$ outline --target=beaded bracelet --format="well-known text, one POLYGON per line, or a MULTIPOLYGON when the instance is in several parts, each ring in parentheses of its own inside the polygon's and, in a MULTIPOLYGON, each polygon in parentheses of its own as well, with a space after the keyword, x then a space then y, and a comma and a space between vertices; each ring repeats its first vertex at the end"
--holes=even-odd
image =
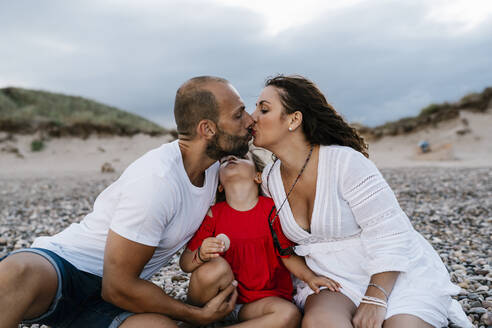
POLYGON ((370 286, 374 287, 378 289, 385 295, 387 301, 389 299, 389 295, 385 289, 381 286, 377 284, 373 283, 369 283, 368 286, 370 286))
POLYGON ((210 261, 210 259, 206 261, 201 258, 200 253, 201 246, 199 246, 197 250, 197 254, 200 261, 205 263, 206 262, 210 261))

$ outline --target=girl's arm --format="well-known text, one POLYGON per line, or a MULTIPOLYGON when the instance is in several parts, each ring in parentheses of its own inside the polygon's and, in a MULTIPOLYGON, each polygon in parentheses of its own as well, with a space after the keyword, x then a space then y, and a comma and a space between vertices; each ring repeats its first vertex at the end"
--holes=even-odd
POLYGON ((296 255, 292 255, 289 257, 281 257, 282 261, 288 270, 298 278, 306 282, 315 293, 319 293, 320 287, 325 286, 330 290, 339 292, 340 286, 338 282, 326 277, 316 275, 306 264, 304 258, 296 255))
POLYGON ((219 239, 213 237, 215 234, 215 220, 212 209, 210 208, 201 225, 189 242, 182 254, 180 258, 180 266, 183 271, 188 273, 192 272, 202 264, 219 255, 218 253, 223 251, 224 243, 219 239))
POLYGON ((210 237, 203 240, 202 245, 193 251, 186 247, 182 254, 180 258, 180 266, 183 271, 188 273, 192 272, 202 264, 209 261, 213 258, 220 256, 219 252, 220 253, 224 251, 225 247, 224 242, 220 239, 214 237, 210 237))
POLYGON ((187 246, 181 255, 179 264, 181 268, 184 272, 188 273, 192 272, 197 268, 204 262, 202 262, 198 259, 197 253, 198 249, 191 251, 187 246))

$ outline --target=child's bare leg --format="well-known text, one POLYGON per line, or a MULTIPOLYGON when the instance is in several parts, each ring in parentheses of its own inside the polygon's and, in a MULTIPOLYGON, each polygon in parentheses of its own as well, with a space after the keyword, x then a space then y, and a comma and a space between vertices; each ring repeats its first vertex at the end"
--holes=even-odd
POLYGON ((239 313, 240 323, 231 327, 241 328, 254 327, 264 327, 295 328, 300 326, 301 318, 301 314, 297 307, 292 303, 280 297, 267 297, 244 305, 239 313))
POLYGON ((202 306, 224 289, 231 284, 234 278, 232 271, 226 260, 219 256, 206 263, 203 264, 192 273, 190 280, 188 292, 188 303, 199 306, 202 306))

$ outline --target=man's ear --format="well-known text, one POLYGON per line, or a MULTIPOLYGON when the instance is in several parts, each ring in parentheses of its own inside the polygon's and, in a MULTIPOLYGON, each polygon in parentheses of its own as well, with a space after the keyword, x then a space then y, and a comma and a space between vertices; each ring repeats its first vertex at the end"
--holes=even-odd
POLYGON ((218 190, 219 192, 223 192, 224 190, 223 186, 220 184, 218 186, 218 190))
POLYGON ((303 118, 302 112, 298 111, 294 111, 296 112, 289 114, 289 131, 294 131, 299 127, 301 126, 303 118))
POLYGON ((215 134, 217 129, 216 125, 213 121, 206 119, 200 121, 199 122, 196 129, 197 135, 199 135, 207 139, 208 139, 212 138, 215 134))
POLYGON ((255 178, 254 179, 255 183, 260 184, 262 183, 262 173, 260 172, 256 172, 255 178))

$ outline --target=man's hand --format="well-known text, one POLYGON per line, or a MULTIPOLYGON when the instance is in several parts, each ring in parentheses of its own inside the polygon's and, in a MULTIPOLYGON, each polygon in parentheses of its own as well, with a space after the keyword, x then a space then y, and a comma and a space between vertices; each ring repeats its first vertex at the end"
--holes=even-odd
POLYGON ((103 299, 119 307, 134 313, 158 313, 174 319, 201 324, 205 319, 209 323, 219 316, 228 314, 234 306, 237 295, 232 292, 236 289, 231 286, 208 303, 212 302, 206 310, 202 308, 186 304, 167 295, 163 289, 151 282, 140 278, 140 273, 153 254, 155 248, 134 242, 124 238, 111 230, 109 230, 106 245, 102 289, 102 295, 103 299), (226 298, 232 293, 232 298, 226 298))
POLYGON ((198 251, 201 252, 198 254, 199 258, 205 261, 209 261, 213 258, 220 256, 219 252, 220 253, 221 253, 225 251, 225 245, 223 240, 213 237, 209 237, 205 239, 204 239, 198 251))
POLYGON ((322 276, 318 276, 314 275, 313 278, 309 279, 307 282, 310 288, 318 295, 320 291, 320 287, 327 287, 330 291, 335 292, 339 292, 341 287, 339 283, 329 278, 322 276))
POLYGON ((234 309, 238 295, 237 288, 236 290, 237 282, 233 280, 233 283, 223 290, 216 296, 204 305, 202 309, 202 317, 199 322, 193 322, 194 324, 205 325, 216 321, 223 318, 230 313, 234 309))
POLYGON ((381 328, 386 314, 386 309, 383 307, 371 304, 361 303, 358 308, 352 320, 352 324, 354 325, 354 328, 381 328))

